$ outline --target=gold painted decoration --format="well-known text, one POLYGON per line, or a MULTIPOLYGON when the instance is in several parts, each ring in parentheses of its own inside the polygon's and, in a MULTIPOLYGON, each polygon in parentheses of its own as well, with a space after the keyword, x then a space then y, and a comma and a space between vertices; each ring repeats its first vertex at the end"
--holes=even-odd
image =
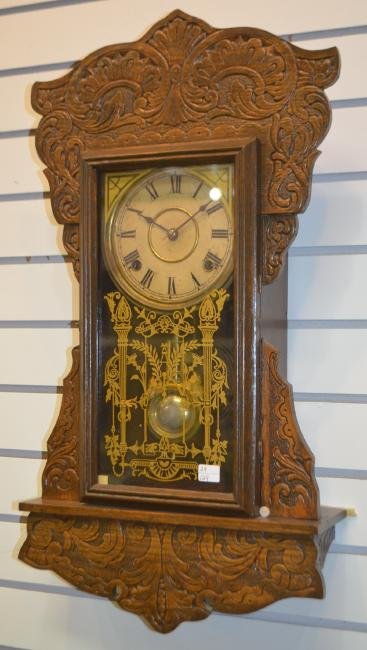
POLYGON ((227 403, 228 382, 226 365, 215 347, 214 338, 219 326, 224 303, 229 296, 225 289, 216 289, 197 305, 163 314, 138 306, 131 307, 123 294, 117 291, 108 293, 105 297, 110 314, 110 320, 117 339, 117 346, 105 365, 105 401, 111 406, 111 427, 105 438, 105 450, 110 460, 114 476, 120 478, 125 475, 159 481, 198 480, 198 465, 215 465, 218 469, 226 460, 229 441, 223 438, 220 426, 220 411, 227 403))

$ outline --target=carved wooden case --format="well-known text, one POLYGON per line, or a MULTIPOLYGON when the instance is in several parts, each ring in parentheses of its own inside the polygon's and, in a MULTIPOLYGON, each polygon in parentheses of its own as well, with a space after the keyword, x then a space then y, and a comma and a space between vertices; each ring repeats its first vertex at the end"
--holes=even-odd
POLYGON ((63 78, 33 85, 32 106, 43 116, 36 134, 37 150, 46 167, 55 219, 64 225, 64 243, 78 279, 81 269, 82 346, 73 350, 73 367, 64 384, 61 413, 48 443, 48 455, 42 481, 42 498, 22 503, 21 508, 32 512, 28 519, 28 536, 19 557, 35 567, 52 569, 81 589, 113 599, 123 608, 143 616, 157 630, 167 633, 183 621, 205 618, 213 610, 231 613, 249 612, 286 596, 323 596, 320 569, 342 510, 319 508, 313 457, 299 430, 294 413, 291 386, 285 381, 286 369, 287 250, 297 231, 297 213, 306 208, 310 190, 310 179, 318 147, 329 127, 330 111, 323 90, 337 79, 339 63, 336 49, 308 52, 263 31, 246 28, 216 29, 177 10, 156 25, 138 42, 105 47, 82 60, 63 78), (240 198, 250 218, 237 242, 236 262, 239 278, 246 277, 246 283, 237 282, 235 322, 237 358, 237 419, 243 420, 237 458, 241 507, 216 512, 214 502, 192 503, 190 512, 172 492, 151 500, 140 490, 138 501, 94 488, 89 464, 94 448, 87 435, 94 412, 94 377, 100 370, 91 341, 95 316, 93 261, 95 255, 93 221, 96 203, 98 169, 130 158, 177 156, 183 152, 230 150, 238 151, 246 147, 245 175, 251 187, 240 198), (83 226, 83 244, 80 256, 80 222, 83 226), (240 408, 243 397, 250 410, 240 408), (240 255, 245 241, 246 255, 240 255))

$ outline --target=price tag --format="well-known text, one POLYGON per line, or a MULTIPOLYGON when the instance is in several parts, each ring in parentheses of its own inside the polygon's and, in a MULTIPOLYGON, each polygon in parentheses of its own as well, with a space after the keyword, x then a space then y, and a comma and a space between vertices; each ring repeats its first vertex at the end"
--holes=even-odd
POLYGON ((198 469, 198 480, 201 482, 207 482, 220 483, 220 466, 214 465, 199 464, 198 469))

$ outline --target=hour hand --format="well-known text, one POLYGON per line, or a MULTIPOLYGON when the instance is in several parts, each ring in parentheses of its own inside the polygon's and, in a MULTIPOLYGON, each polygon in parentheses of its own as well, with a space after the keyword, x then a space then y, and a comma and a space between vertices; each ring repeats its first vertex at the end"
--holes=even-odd
POLYGON ((151 217, 143 214, 143 211, 135 208, 129 207, 128 210, 134 212, 143 218, 148 224, 153 225, 161 229, 166 233, 168 233, 169 229, 162 225, 158 223, 151 217))

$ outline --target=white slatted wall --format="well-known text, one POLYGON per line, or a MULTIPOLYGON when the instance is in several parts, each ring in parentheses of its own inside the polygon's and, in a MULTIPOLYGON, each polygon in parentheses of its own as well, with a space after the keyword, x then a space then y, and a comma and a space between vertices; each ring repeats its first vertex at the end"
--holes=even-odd
POLYGON ((289 274, 289 377, 294 386, 298 419, 316 457, 322 503, 355 508, 359 514, 338 525, 337 538, 325 567, 327 594, 325 601, 295 599, 283 601, 247 617, 213 615, 205 622, 183 625, 168 637, 151 632, 139 619, 116 608, 111 603, 78 592, 52 573, 35 570, 15 559, 24 534, 24 519, 17 510, 17 500, 39 495, 45 443, 56 419, 61 397, 56 390, 70 366, 70 348, 77 340, 78 290, 61 244, 61 229, 53 222, 42 166, 36 156, 32 132, 38 120, 30 107, 30 88, 34 81, 59 77, 75 60, 104 45, 138 39, 150 25, 176 7, 170 0, 54 0, 0 0, 0 225, 0 404, 1 422, 0 455, 0 647, 47 650, 80 649, 179 650, 197 646, 207 650, 222 650, 229 644, 261 650, 271 644, 272 650, 364 650, 367 646, 367 439, 367 146, 367 0, 310 0, 306 3, 230 0, 217 5, 210 0, 181 0, 180 8, 217 26, 252 25, 285 36, 302 47, 317 49, 338 45, 343 65, 340 81, 328 91, 334 109, 333 124, 316 165, 312 198, 308 211, 300 219, 300 233, 291 251, 289 274))

